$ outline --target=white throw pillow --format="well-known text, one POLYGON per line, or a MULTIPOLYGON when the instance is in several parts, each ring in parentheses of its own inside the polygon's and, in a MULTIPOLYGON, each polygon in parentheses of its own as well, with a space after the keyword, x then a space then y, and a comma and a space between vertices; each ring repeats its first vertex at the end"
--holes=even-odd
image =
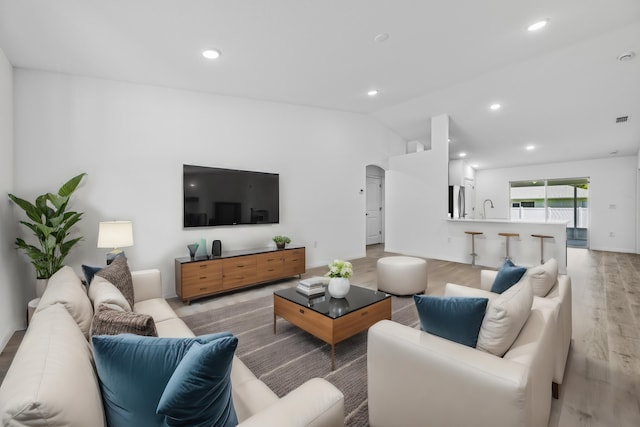
POLYGON ((494 299, 490 300, 480 330, 476 348, 493 354, 497 356, 502 357, 512 345, 529 316, 533 300, 533 293, 531 285, 528 281, 520 281, 494 299))
POLYGON ((532 287, 533 293, 535 296, 542 297, 546 296, 557 281, 558 271, 558 264, 556 260, 552 258, 543 264, 535 267, 529 268, 522 280, 526 280, 530 282, 532 287))
POLYGON ((113 306, 119 306, 124 311, 131 312, 132 308, 127 300, 119 289, 105 278, 96 275, 91 282, 89 289, 89 296, 94 306, 94 311, 97 311, 99 306, 102 304, 106 305, 113 309, 113 306))

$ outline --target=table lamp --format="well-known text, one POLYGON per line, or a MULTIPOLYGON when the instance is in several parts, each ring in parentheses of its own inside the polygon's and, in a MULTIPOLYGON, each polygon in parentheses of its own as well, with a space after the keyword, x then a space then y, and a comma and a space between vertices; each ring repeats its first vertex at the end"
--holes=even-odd
POLYGON ((100 248, 109 248, 113 249, 108 253, 107 252, 106 261, 107 265, 111 264, 114 258, 119 255, 124 253, 121 248, 133 246, 133 240, 132 221, 106 221, 99 223, 99 227, 97 247, 100 248))

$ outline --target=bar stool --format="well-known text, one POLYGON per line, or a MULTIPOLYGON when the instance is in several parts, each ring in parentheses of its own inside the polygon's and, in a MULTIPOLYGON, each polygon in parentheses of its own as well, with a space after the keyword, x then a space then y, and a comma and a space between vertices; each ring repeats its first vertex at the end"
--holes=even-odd
POLYGON ((470 231, 465 231, 464 233, 469 235, 471 236, 472 244, 472 251, 470 255, 472 256, 472 261, 471 265, 475 267, 475 259, 478 254, 475 251, 475 236, 478 235, 482 235, 483 233, 484 232, 470 231))
POLYGON ((511 258, 509 254, 509 242, 511 237, 520 237, 519 233, 501 232, 497 234, 504 237, 506 237, 506 253, 505 260, 508 259, 510 260, 511 258))
POLYGON ((531 234, 532 237, 536 238, 540 238, 540 247, 541 259, 539 263, 544 264, 543 250, 544 240, 549 238, 553 240, 554 236, 538 234, 531 234))

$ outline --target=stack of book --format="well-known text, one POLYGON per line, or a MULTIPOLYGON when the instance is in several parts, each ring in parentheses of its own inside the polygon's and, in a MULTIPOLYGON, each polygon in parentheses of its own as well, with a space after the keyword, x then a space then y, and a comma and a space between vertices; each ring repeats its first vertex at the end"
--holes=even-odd
POLYGON ((297 292, 309 297, 312 297, 320 295, 324 295, 325 291, 323 284, 323 277, 313 277, 299 281, 297 288, 297 292))

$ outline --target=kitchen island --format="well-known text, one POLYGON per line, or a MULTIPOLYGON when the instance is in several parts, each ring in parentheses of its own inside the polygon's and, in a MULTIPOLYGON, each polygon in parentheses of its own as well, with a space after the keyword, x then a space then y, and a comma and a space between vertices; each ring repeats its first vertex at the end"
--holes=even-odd
POLYGON ((510 256, 515 265, 534 266, 540 264, 540 238, 532 237, 532 234, 553 236, 544 240, 544 261, 554 257, 558 262, 560 274, 566 274, 567 257, 566 234, 567 221, 546 221, 548 222, 504 219, 490 219, 447 219, 450 238, 458 241, 465 240, 463 256, 467 263, 471 263, 471 236, 465 234, 466 230, 484 233, 475 237, 476 265, 495 268, 501 265, 505 256, 506 239, 497 233, 518 233, 520 237, 511 237, 509 245, 510 256))

